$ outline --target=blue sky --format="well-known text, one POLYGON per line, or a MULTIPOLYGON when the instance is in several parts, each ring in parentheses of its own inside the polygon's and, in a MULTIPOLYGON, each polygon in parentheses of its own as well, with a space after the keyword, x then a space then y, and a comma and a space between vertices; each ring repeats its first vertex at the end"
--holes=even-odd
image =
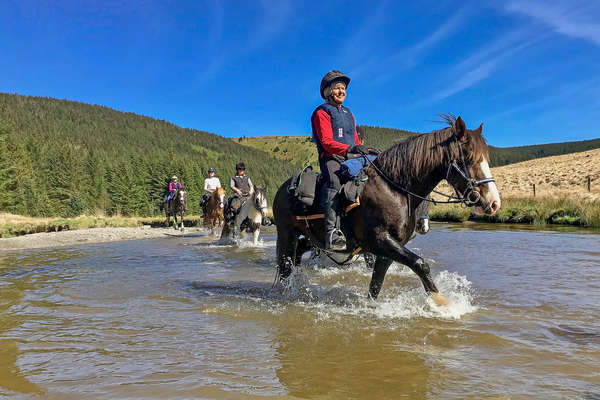
POLYGON ((462 116, 472 129, 484 121, 484 134, 491 145, 508 146, 599 138, 600 130, 600 1, 556 1, 526 0, 499 2, 472 1, 366 2, 338 1, 305 2, 280 0, 247 2, 239 1, 59 1, 3 0, 0 9, 0 91, 81 101, 167 120, 179 125, 229 136, 251 135, 310 134, 310 113, 321 101, 318 91, 321 76, 330 69, 341 69, 352 78, 345 104, 354 112, 358 123, 426 132, 440 127, 436 114, 450 112, 462 116))

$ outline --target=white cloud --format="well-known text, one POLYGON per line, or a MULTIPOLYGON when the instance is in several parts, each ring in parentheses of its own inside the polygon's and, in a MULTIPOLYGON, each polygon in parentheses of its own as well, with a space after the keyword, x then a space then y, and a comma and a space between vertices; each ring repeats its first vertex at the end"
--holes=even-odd
POLYGON ((597 0, 591 1, 560 1, 548 2, 520 0, 508 3, 506 7, 508 11, 524 15, 535 19, 542 22, 556 32, 568 36, 583 39, 600 46, 600 4, 597 0))
POLYGON ((525 31, 517 31, 504 35, 494 42, 467 57, 454 68, 453 75, 458 77, 452 84, 434 95, 430 101, 437 101, 442 100, 468 88, 489 77, 494 70, 505 61, 513 57, 522 50, 528 48, 544 39, 544 35, 531 35, 525 31))
MULTIPOLYGON (((423 38, 422 40, 411 46, 403 48, 393 54, 381 55, 383 54, 365 55, 363 49, 363 59, 368 60, 363 62, 351 71, 353 76, 360 75, 367 71, 376 77, 371 81, 376 85, 382 84, 392 79, 402 71, 413 67, 419 64, 427 52, 429 50, 458 31, 461 24, 465 22, 468 17, 467 7, 457 11, 440 25, 429 35, 423 38)), ((363 45, 357 46, 355 40, 349 41, 353 44, 353 48, 357 47, 367 49, 371 47, 365 27, 377 27, 386 15, 385 10, 381 5, 364 23, 355 38, 360 39, 363 45)))

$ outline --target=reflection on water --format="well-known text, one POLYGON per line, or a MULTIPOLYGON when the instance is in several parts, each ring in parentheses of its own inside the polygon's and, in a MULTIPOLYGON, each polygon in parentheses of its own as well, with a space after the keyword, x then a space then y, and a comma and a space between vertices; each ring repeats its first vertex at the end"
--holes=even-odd
POLYGON ((419 280, 410 270, 393 264, 377 303, 366 298, 370 272, 361 261, 348 268, 333 267, 316 260, 295 273, 287 286, 274 286, 275 232, 267 229, 260 246, 219 246, 203 235, 88 245, 66 248, 4 253, 0 260, 0 396, 20 398, 240 398, 286 397, 293 398, 380 398, 553 399, 598 397, 600 357, 599 235, 579 232, 531 231, 434 225, 431 233, 410 243, 411 248, 431 261, 435 283, 452 302, 448 308, 437 307, 424 293, 419 280))

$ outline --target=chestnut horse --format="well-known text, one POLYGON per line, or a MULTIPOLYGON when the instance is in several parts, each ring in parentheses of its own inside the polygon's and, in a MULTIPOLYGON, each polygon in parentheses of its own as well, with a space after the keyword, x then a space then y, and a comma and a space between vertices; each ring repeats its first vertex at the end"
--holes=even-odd
POLYGON ((224 188, 219 187, 212 193, 210 198, 206 204, 206 214, 204 218, 204 227, 210 230, 211 235, 214 234, 215 227, 221 227, 224 219, 223 212, 224 207, 226 199, 226 192, 224 188))
MULTIPOLYGON (((445 117, 450 127, 427 134, 416 135, 385 150, 365 169, 368 178, 359 198, 361 206, 351 209, 343 220, 341 227, 347 238, 347 251, 349 255, 361 252, 372 253, 376 257, 369 289, 370 298, 377 299, 387 271, 393 261, 406 265, 420 278, 425 290, 438 305, 447 304, 447 300, 439 292, 431 277, 429 264, 422 258, 405 247, 415 229, 417 208, 444 178, 453 187, 457 195, 451 200, 475 207, 476 212, 492 215, 501 207, 501 200, 489 167, 489 157, 487 145, 481 133, 483 125, 474 130, 468 130, 462 118, 449 115, 445 117)), ((277 267, 280 280, 285 280, 300 261, 303 253, 314 247, 324 249, 324 225, 322 219, 298 220, 292 210, 293 199, 288 190, 291 178, 279 188, 274 200, 273 210, 277 231, 277 267)))

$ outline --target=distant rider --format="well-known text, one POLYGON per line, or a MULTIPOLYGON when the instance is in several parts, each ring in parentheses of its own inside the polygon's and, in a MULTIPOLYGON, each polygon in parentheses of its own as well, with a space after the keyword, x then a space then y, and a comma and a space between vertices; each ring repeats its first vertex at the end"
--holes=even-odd
POLYGON ((351 79, 339 70, 332 70, 323 77, 320 86, 321 97, 327 101, 316 108, 311 117, 312 133, 318 149, 320 169, 325 182, 325 188, 322 192, 321 203, 325 217, 325 248, 336 251, 342 251, 346 249, 346 239, 337 223, 337 193, 341 185, 337 172, 341 167, 341 162, 351 154, 367 154, 373 150, 362 145, 357 132, 354 117, 350 110, 342 105, 346 97, 346 91, 351 79))
POLYGON ((246 198, 254 192, 254 187, 250 178, 245 173, 246 168, 243 162, 236 163, 236 174, 230 178, 230 187, 234 193, 233 197, 230 199, 228 209, 231 214, 236 214, 244 202, 246 198))
MULTIPOLYGON (((182 185, 178 181, 178 177, 175 175, 173 175, 168 187, 169 192, 165 199, 165 203, 169 203, 178 190, 179 190, 183 189, 182 185)), ((188 210, 187 205, 187 197, 186 195, 184 202, 185 200, 185 208, 186 212, 188 210)))
POLYGON ((221 188, 221 184, 219 178, 215 176, 215 169, 211 167, 208 170, 208 178, 205 178, 204 185, 204 189, 206 193, 202 196, 201 203, 202 210, 204 215, 206 215, 206 205, 209 199, 211 198, 212 194, 216 189, 221 188))

